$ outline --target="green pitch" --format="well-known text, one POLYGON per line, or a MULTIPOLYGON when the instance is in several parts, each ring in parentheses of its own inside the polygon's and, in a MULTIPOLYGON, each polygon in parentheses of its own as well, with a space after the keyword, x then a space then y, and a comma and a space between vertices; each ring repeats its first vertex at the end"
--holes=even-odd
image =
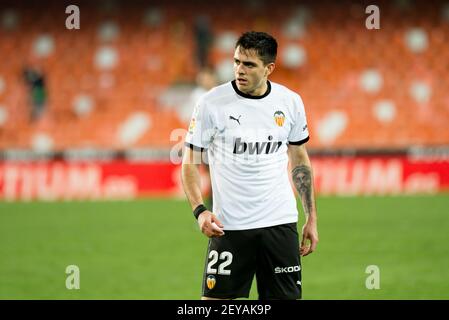
MULTIPOLYGON (((125 202, 0 203, 0 299, 197 299, 200 294, 202 273, 207 240, 198 230, 188 206, 185 201, 163 200, 141 200, 125 202), (80 290, 66 289, 67 265, 78 265, 80 272, 80 290)), ((320 243, 316 252, 303 259, 303 299, 449 299, 449 195, 435 196, 363 197, 322 197, 318 199, 320 243), (369 274, 364 272, 369 265, 377 265, 380 271, 380 290, 368 290, 364 285, 369 274)), ((254 285, 250 298, 254 300, 257 296, 254 285)))

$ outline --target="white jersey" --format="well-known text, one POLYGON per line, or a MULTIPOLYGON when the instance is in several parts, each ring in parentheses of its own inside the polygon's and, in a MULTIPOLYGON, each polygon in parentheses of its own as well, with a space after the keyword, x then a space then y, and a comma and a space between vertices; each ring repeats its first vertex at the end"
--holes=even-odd
POLYGON ((306 142, 309 138, 303 102, 298 94, 279 84, 268 82, 267 92, 261 96, 250 96, 238 90, 234 81, 216 87, 202 96, 195 108, 185 141, 187 146, 193 149, 207 149, 210 169, 213 197, 213 211, 224 225, 224 230, 244 230, 297 222, 298 214, 295 196, 289 178, 288 165, 287 144, 301 144, 306 142))

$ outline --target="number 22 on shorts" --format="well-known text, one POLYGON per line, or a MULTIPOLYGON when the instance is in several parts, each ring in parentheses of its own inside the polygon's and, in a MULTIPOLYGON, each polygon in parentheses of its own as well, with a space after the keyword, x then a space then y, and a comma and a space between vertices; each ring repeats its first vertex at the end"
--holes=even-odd
POLYGON ((232 275, 231 274, 231 270, 226 269, 226 266, 227 267, 232 263, 233 257, 232 253, 227 251, 224 251, 219 254, 216 250, 211 250, 208 257, 210 261, 209 262, 207 266, 207 274, 232 275), (214 267, 218 261, 219 260, 221 261, 220 262, 218 266, 218 270, 214 267))

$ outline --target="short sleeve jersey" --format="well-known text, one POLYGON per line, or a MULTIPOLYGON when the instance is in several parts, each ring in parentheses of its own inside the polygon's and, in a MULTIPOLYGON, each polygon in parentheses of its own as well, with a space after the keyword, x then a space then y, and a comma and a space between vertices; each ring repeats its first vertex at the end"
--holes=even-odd
POLYGON ((185 141, 187 146, 195 150, 207 150, 210 169, 213 197, 213 211, 223 223, 225 230, 242 230, 266 227, 287 223, 297 222, 298 214, 295 196, 289 179, 287 150, 289 144, 299 145, 308 141, 309 137, 304 106, 300 96, 284 86, 268 81, 266 94, 259 96, 251 96, 239 91, 234 80, 214 88, 202 96, 195 107, 185 141))

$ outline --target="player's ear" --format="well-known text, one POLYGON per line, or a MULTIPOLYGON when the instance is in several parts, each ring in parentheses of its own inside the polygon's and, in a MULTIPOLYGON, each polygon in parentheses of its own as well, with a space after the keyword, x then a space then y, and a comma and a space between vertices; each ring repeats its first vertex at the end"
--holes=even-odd
POLYGON ((275 69, 275 65, 274 63, 270 63, 268 64, 267 64, 265 72, 265 76, 269 76, 274 70, 275 69))

